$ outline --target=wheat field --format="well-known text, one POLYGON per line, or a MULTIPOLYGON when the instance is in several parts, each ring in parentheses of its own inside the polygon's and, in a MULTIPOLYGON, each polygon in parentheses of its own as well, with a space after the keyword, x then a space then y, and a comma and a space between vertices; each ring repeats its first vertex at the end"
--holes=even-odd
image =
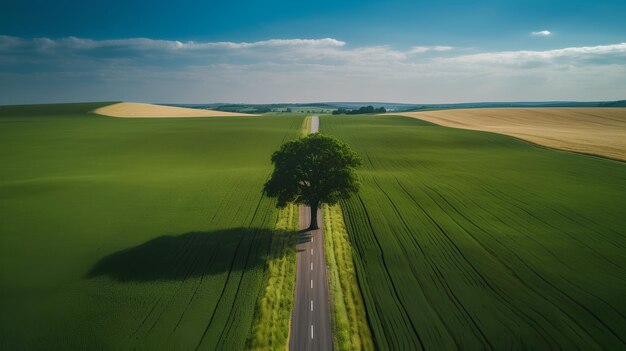
POLYGON ((416 118, 444 126, 464 129, 494 132, 512 136, 538 144, 558 149, 602 156, 615 159, 626 160, 626 108, 477 108, 416 112, 394 113, 398 115, 416 118))

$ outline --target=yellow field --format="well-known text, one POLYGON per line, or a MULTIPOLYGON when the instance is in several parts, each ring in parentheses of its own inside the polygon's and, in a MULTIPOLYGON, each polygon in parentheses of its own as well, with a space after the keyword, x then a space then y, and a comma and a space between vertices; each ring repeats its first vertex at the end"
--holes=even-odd
POLYGON ((615 159, 626 160, 626 108, 478 108, 476 109, 463 109, 397 113, 392 114, 421 119, 444 126, 458 128, 494 132, 512 136, 538 144, 559 149, 603 156, 615 159))
POLYGON ((94 113, 111 117, 134 118, 157 118, 180 117, 203 117, 226 116, 251 116, 249 114, 225 112, 212 110, 196 109, 140 103, 123 102, 102 107, 95 110, 94 113))

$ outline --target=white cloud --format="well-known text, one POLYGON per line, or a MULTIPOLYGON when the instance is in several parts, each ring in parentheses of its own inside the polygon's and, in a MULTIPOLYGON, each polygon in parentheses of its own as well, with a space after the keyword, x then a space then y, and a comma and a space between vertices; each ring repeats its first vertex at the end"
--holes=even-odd
POLYGON ((626 43, 556 49, 482 52, 445 46, 414 46, 407 49, 397 49, 387 45, 354 47, 334 38, 310 39, 274 39, 252 42, 197 42, 138 38, 99 40, 72 37, 59 39, 39 38, 33 40, 0 35, 0 103, 43 102, 87 100, 127 100, 161 102, 267 102, 278 101, 389 100, 401 102, 434 102, 514 100, 565 100, 616 99, 626 97, 626 43))
POLYGON ((410 49, 408 53, 411 54, 423 53, 431 51, 440 52, 453 50, 454 48, 450 46, 415 46, 410 49))
POLYGON ((533 36, 546 37, 551 35, 552 33, 550 31, 546 30, 540 30, 542 31, 537 31, 531 32, 532 37, 533 36))
POLYGON ((341 47, 345 45, 345 42, 330 38, 316 39, 272 39, 263 41, 251 42, 206 42, 158 40, 145 38, 136 38, 105 40, 96 40, 73 37, 69 37, 57 40, 52 40, 48 38, 37 38, 30 41, 8 36, 0 36, 0 49, 4 45, 13 45, 30 46, 40 48, 83 49, 85 50, 103 48, 125 48, 131 50, 144 50, 148 49, 163 50, 194 50, 224 48, 235 49, 262 47, 341 47))
MULTIPOLYGON (((626 64, 626 42, 617 44, 582 47, 572 47, 559 49, 540 51, 528 51, 530 50, 514 51, 492 52, 458 56, 448 60, 456 62, 492 64, 497 64, 518 65, 532 63, 548 63, 561 61, 574 63, 595 58, 617 58, 621 59, 621 64, 626 64)), ((620 60, 615 60, 611 63, 620 63, 620 60)))

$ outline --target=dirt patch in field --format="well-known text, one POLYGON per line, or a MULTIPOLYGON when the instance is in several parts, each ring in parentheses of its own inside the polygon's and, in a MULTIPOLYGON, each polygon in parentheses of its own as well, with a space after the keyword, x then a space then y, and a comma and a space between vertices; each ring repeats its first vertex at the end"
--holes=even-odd
POLYGON ((494 132, 517 137, 538 144, 559 149, 603 156, 615 159, 626 160, 626 108, 479 108, 416 112, 394 113, 392 114, 416 118, 444 126, 449 127, 494 132))
POLYGON ((169 118, 173 117, 177 118, 186 117, 206 117, 229 116, 253 116, 249 114, 226 112, 211 110, 187 108, 140 103, 123 102, 102 107, 94 110, 94 113, 111 117, 132 118, 169 118))

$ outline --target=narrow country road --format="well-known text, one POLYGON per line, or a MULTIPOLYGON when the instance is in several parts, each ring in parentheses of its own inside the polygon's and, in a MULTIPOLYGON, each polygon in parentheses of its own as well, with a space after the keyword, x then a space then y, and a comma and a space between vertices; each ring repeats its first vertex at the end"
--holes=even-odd
POLYGON ((319 132, 319 117, 317 116, 312 116, 311 120, 311 124, 310 133, 315 133, 319 132))
MULTIPOLYGON (((330 304, 326 271, 323 232, 322 212, 318 208, 318 225, 320 229, 312 231, 304 231, 308 228, 311 215, 311 208, 300 204, 299 211, 299 226, 301 230, 298 236, 297 249, 297 271, 294 310, 291 318, 290 349, 299 351, 308 350, 332 350, 332 342, 330 308, 330 304)), ((319 131, 319 118, 314 115, 311 119, 311 134, 319 131)))

